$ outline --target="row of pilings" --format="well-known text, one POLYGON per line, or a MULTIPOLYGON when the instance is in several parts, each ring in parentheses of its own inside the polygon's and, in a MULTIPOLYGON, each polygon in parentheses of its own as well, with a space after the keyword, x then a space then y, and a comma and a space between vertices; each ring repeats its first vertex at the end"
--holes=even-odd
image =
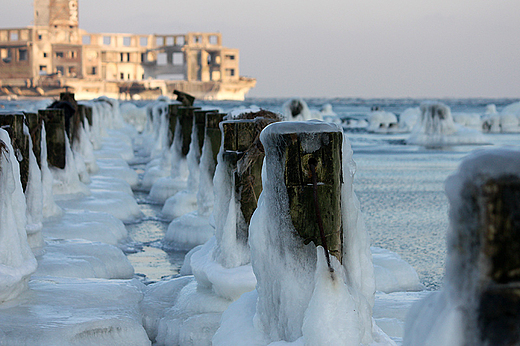
MULTIPOLYGON (((285 191, 278 191, 287 197, 287 204, 282 203, 300 240, 299 248, 304 249, 309 243, 324 247, 329 269, 333 271, 329 256, 333 256, 341 263, 352 259, 352 254, 345 254, 347 238, 344 234, 346 220, 342 219, 342 206, 348 202, 343 201, 341 192, 344 181, 343 162, 343 132, 329 128, 325 130, 318 124, 304 126, 296 124, 290 125, 270 125, 269 142, 274 145, 270 152, 278 157, 280 173, 271 175, 274 179, 279 178, 285 191)), ((466 222, 478 224, 473 231, 474 235, 467 237, 468 229, 465 224, 453 237, 464 243, 466 238, 471 244, 461 245, 489 264, 479 269, 480 283, 474 293, 478 294, 477 305, 472 307, 476 317, 468 320, 468 328, 474 331, 482 344, 492 340, 493 344, 505 340, 519 342, 520 336, 515 326, 519 320, 516 272, 520 269, 514 254, 520 242, 515 235, 518 231, 517 215, 520 208, 517 196, 517 176, 496 178, 489 177, 482 183, 471 187, 473 197, 462 197, 466 206, 478 200, 473 208, 478 212, 467 214, 474 219, 466 222)), ((232 118, 217 111, 199 109, 190 105, 169 105, 169 136, 170 144, 174 142, 175 133, 181 134, 182 154, 187 155, 189 149, 192 129, 196 127, 199 134, 199 150, 209 143, 213 146, 214 160, 217 165, 217 147, 220 153, 218 164, 225 165, 232 176, 232 187, 239 210, 234 237, 237 243, 248 246, 249 230, 251 218, 257 207, 259 197, 262 191, 262 167, 266 151, 259 136, 265 127, 280 120, 265 116, 265 112, 254 112, 240 118, 232 118), (181 131, 174 131, 180 125, 181 131), (216 129, 219 122, 220 131, 216 129)), ((460 262, 457 270, 463 272, 468 263, 460 262)), ((467 272, 468 277, 461 276, 458 280, 471 280, 467 272)), ((281 247, 281 251, 296 251, 281 247)))
POLYGON ((47 162, 54 167, 64 169, 66 164, 66 148, 65 137, 66 135, 71 146, 78 140, 79 127, 86 121, 92 127, 92 107, 84 104, 78 104, 74 98, 74 94, 68 92, 60 94, 60 99, 51 104, 47 109, 40 109, 37 113, 31 112, 6 111, 0 112, 0 126, 8 132, 10 137, 20 165, 20 177, 24 191, 27 185, 29 169, 29 135, 32 141, 32 149, 37 160, 39 166, 41 169, 41 149, 42 125, 46 126, 47 162))
MULTIPOLYGON (((329 269, 333 271, 329 254, 345 266, 347 246, 344 234, 346 221, 342 216, 342 185, 345 184, 343 166, 343 133, 335 129, 312 123, 287 125, 275 124, 281 120, 263 111, 231 119, 217 111, 203 110, 193 106, 192 100, 180 98, 184 103, 175 103, 168 106, 169 127, 168 138, 170 146, 175 140, 175 133, 180 135, 182 156, 188 155, 193 128, 205 135, 198 138, 199 157, 204 145, 211 144, 214 163, 225 165, 232 176, 233 187, 240 215, 237 220, 235 239, 247 247, 250 222, 263 189, 261 172, 269 169, 276 188, 282 187, 286 190, 277 192, 288 197, 280 206, 285 208, 300 242, 290 242, 292 248, 283 248, 287 243, 281 242, 276 251, 310 253, 306 245, 324 246, 329 269), (269 144, 269 149, 264 148, 265 142, 260 140, 262 131, 268 126, 272 126, 263 136, 269 144), (266 154, 276 158, 277 164, 265 159, 266 154), (264 162, 271 162, 269 167, 263 167, 264 162)), ((453 262, 452 272, 460 274, 459 278, 451 275, 451 285, 462 291, 470 289, 470 307, 465 329, 477 333, 465 336, 477 344, 517 344, 520 340, 518 321, 520 317, 518 286, 520 266, 517 254, 520 247, 518 213, 520 207, 518 171, 496 176, 479 175, 477 182, 467 182, 457 199, 461 201, 452 212, 452 249, 467 261, 453 262), (475 272, 467 268, 477 268, 478 277, 474 277, 475 272)), ((34 154, 39 161, 40 156, 41 131, 44 123, 47 134, 47 154, 49 165, 64 169, 66 140, 73 144, 81 126, 86 123, 92 125, 92 107, 75 103, 73 93, 63 93, 58 101, 49 108, 36 113, 20 112, 0 112, 0 124, 10 135, 17 160, 20 164, 20 178, 24 190, 28 181, 29 135, 32 140, 34 154)), ((271 289, 284 289, 274 284, 271 289)), ((263 322, 274 330, 279 326, 270 326, 263 322)), ((458 292, 450 293, 461 297, 458 292)))

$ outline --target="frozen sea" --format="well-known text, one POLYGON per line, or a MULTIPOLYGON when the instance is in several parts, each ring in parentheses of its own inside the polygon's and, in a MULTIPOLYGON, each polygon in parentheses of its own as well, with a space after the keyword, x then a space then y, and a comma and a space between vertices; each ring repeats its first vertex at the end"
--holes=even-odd
MULTIPOLYGON (((410 133, 383 134, 371 133, 359 128, 345 128, 344 132, 351 142, 357 167, 354 185, 371 239, 371 244, 395 252, 414 267, 419 275, 421 283, 429 290, 438 290, 442 285, 446 252, 445 239, 448 223, 448 203, 444 190, 444 181, 456 168, 464 156, 474 150, 492 145, 520 145, 520 134, 485 134, 490 145, 467 145, 433 149, 404 144, 410 133)), ((185 252, 163 251, 160 243, 169 222, 160 218, 161 206, 148 202, 145 193, 135 192, 135 196, 145 217, 140 223, 126 225, 129 234, 133 241, 133 247, 125 250, 137 273, 148 282, 178 276, 185 252)), ((366 119, 372 108, 377 106, 382 110, 394 113, 397 117, 408 108, 418 107, 425 99, 360 99, 336 98, 332 99, 305 99, 310 109, 318 111, 326 104, 330 104, 333 110, 344 123, 348 120, 366 119)), ((196 101, 194 105, 205 109, 217 109, 226 113, 239 108, 260 108, 280 113, 286 99, 248 99, 244 101, 196 101)), ((443 99, 439 101, 448 105, 453 113, 484 114, 487 105, 494 104, 499 112, 506 106, 519 100, 513 99, 443 99)), ((0 101, 0 109, 26 109, 33 110, 44 107, 45 101, 0 101)), ((136 164, 132 165, 142 179, 144 165, 137 156, 136 164)), ((141 101, 136 105, 143 106, 147 102, 141 101)))

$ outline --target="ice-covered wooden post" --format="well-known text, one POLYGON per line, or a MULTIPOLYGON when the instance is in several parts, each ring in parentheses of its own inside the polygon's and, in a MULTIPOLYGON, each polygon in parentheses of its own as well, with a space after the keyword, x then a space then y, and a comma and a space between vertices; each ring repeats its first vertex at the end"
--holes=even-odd
POLYGON ((404 345, 415 346, 438 344, 441 338, 442 344, 483 346, 492 345, 520 345, 520 151, 516 148, 498 148, 474 152, 464 159, 456 173, 447 178, 445 185, 447 197, 450 203, 450 225, 447 237, 446 275, 443 289, 436 295, 427 298, 413 309, 407 321, 405 332, 404 345))
POLYGON ((33 148, 33 152, 36 158, 38 164, 41 169, 41 144, 42 124, 42 120, 41 116, 37 113, 25 112, 26 119, 28 124, 30 135, 32 140, 33 148))
POLYGON ((173 102, 168 105, 169 130, 168 135, 169 142, 170 146, 173 143, 175 132, 176 127, 179 113, 178 112, 179 107, 182 105, 180 102, 173 102))
POLYGON ((47 109, 43 110, 39 110, 39 114, 42 118, 45 124, 46 132, 47 154, 49 164, 60 169, 64 169, 66 161, 65 136, 65 117, 63 109, 47 109))
POLYGON ((191 135, 193 124, 194 111, 200 109, 200 107, 178 107, 179 120, 179 124, 181 128, 182 142, 182 148, 181 150, 182 156, 186 156, 188 154, 191 141, 191 135))
MULTIPOLYGON (((264 154, 263 149, 259 140, 259 135, 264 128, 271 123, 277 121, 276 119, 258 117, 253 119, 228 120, 220 122, 223 138, 223 159, 231 168, 235 170, 235 192, 246 224, 249 224, 252 215, 257 206, 258 198, 262 190, 261 172, 264 154)), ((245 232, 244 239, 247 239, 247 227, 236 231, 245 232)), ((237 234, 237 238, 241 238, 241 236, 237 234)))
POLYGON ((478 223, 476 230, 481 243, 479 256, 485 258, 486 264, 480 268, 482 291, 477 311, 478 315, 477 319, 482 345, 520 345, 520 180, 520 176, 504 176, 502 177, 489 179, 481 186, 470 184, 466 187, 470 191, 465 202, 477 209, 474 222, 478 223))
POLYGON ((202 149, 204 144, 205 138, 204 140, 205 135, 206 123, 206 114, 218 113, 218 111, 214 110, 195 110, 194 113, 195 125, 197 129, 198 139, 199 149, 201 155, 202 153, 202 149))
POLYGON ((65 121, 66 131, 68 135, 70 141, 71 147, 74 142, 77 136, 78 128, 81 125, 80 120, 80 115, 78 109, 78 104, 75 98, 74 93, 68 92, 60 93, 60 101, 69 103, 73 107, 73 112, 69 119, 66 113, 65 121))
POLYGON ((82 104, 78 104, 78 111, 81 124, 83 124, 83 123, 86 118, 90 126, 92 126, 92 107, 88 105, 82 104))
POLYGON ((342 232, 341 209, 342 159, 342 133, 337 131, 331 132, 300 132, 295 127, 294 131, 277 134, 280 145, 279 149, 281 153, 285 169, 284 173, 289 203, 290 214, 293 225, 306 244, 313 242, 316 246, 321 245, 325 248, 341 262, 342 258, 342 232), (323 243, 320 233, 321 226, 325 233, 326 244, 323 243), (313 183, 313 175, 316 179, 316 187, 313 183), (317 211, 316 203, 319 207, 317 211), (313 150, 309 151, 310 146, 313 150))
POLYGON ((0 115, 0 126, 7 131, 11 139, 15 152, 15 156, 19 162, 20 168, 20 178, 24 191, 28 182, 29 166, 29 137, 24 132, 24 124, 26 124, 25 114, 22 112, 2 112, 0 115))
POLYGON ((214 163, 212 172, 210 172, 210 176, 214 176, 214 170, 217 164, 217 159, 218 153, 220 149, 222 136, 219 124, 224 120, 224 117, 228 114, 222 113, 207 113, 205 116, 205 132, 204 137, 207 137, 211 146, 212 154, 214 163))

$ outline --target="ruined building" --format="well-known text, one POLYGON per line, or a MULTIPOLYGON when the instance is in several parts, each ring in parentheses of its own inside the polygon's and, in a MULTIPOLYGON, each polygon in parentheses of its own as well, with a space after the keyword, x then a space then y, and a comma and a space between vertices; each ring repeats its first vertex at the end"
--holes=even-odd
POLYGON ((67 88, 75 93, 76 97, 88 99, 103 95, 124 99, 155 98, 159 95, 171 95, 174 89, 190 93, 200 99, 227 99, 242 100, 249 89, 255 86, 256 80, 239 76, 239 49, 222 47, 222 34, 193 32, 177 35, 148 35, 103 33, 91 34, 78 27, 78 0, 34 0, 34 26, 22 28, 0 29, 0 95, 53 96, 67 88))

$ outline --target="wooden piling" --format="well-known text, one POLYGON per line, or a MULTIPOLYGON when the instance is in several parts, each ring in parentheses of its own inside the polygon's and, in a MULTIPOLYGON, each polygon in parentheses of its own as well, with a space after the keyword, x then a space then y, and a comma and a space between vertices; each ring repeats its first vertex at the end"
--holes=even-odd
POLYGON ((192 107, 194 103, 195 99, 195 97, 182 91, 174 90, 174 92, 173 92, 177 97, 177 101, 181 102, 184 107, 192 107))
POLYGON ((26 119, 28 124, 30 136, 31 136, 33 147, 33 152, 36 158, 39 167, 41 168, 41 145, 42 123, 42 119, 40 115, 36 113, 25 112, 26 119))
POLYGON ((168 106, 169 129, 168 135, 169 141, 169 146, 173 143, 178 116, 178 109, 181 105, 180 101, 175 103, 170 103, 168 106))
POLYGON ((92 107, 88 105, 82 104, 78 104, 79 121, 80 121, 81 126, 83 126, 84 120, 87 119, 90 127, 92 124, 92 107))
POLYGON ((269 144, 268 153, 270 162, 279 162, 283 168, 283 178, 288 198, 288 212, 295 230, 302 239, 303 244, 313 243, 317 246, 321 245, 328 251, 327 259, 329 263, 329 254, 335 256, 342 263, 343 243, 343 233, 341 204, 342 170, 342 152, 343 134, 341 129, 326 123, 295 122, 285 122, 271 125, 263 134, 262 141, 269 144))
POLYGON ((0 126, 6 130, 10 136, 15 156, 19 162, 20 170, 20 178, 24 192, 27 186, 29 171, 29 137, 24 132, 24 125, 27 125, 24 112, 2 112, 0 115, 0 126))
POLYGON ((248 239, 248 227, 251 217, 257 206, 258 199, 262 189, 261 173, 264 155, 263 148, 259 139, 260 132, 269 124, 279 120, 259 117, 252 119, 228 120, 220 122, 223 138, 223 160, 234 170, 235 180, 235 192, 240 205, 240 209, 246 223, 245 227, 237 227, 237 239, 248 239))
POLYGON ((478 326, 482 345, 520 345, 520 201, 520 178, 516 176, 504 176, 497 179, 490 179, 480 188, 474 186, 474 200, 478 211, 476 217, 478 237, 480 241, 480 258, 484 258, 486 263, 479 268, 481 288, 480 302, 478 308, 478 326))
POLYGON ((202 148, 203 150, 205 132, 206 122, 206 114, 212 113, 216 113, 219 111, 213 110, 195 110, 194 113, 195 125, 197 129, 198 138, 199 150, 201 155, 202 153, 202 148))
POLYGON ((66 131, 69 137, 71 147, 76 140, 78 136, 79 126, 82 126, 80 113, 77 101, 76 102, 74 93, 66 92, 62 92, 64 93, 60 93, 60 101, 69 103, 73 106, 74 111, 69 119, 66 118, 66 131))
POLYGON ((44 110, 39 110, 39 114, 42 118, 45 124, 46 131, 47 157, 48 163, 53 166, 61 169, 65 169, 66 159, 65 136, 65 117, 63 109, 46 109, 44 110))
MULTIPOLYGON (((213 166, 216 167, 217 163, 217 159, 218 153, 220 149, 222 137, 219 124, 223 121, 227 114, 223 113, 207 113, 205 116, 205 132, 204 136, 208 138, 211 145, 212 152, 214 164, 213 166)), ((212 177, 214 174, 214 170, 210 173, 212 177)))
POLYGON ((193 125, 194 111, 200 109, 200 107, 179 107, 178 109, 179 123, 181 127, 182 141, 182 148, 181 150, 182 156, 187 156, 191 142, 191 137, 192 129, 193 125))
POLYGON ((334 132, 296 133, 285 133, 280 135, 281 143, 285 144, 283 156, 285 160, 285 183, 289 199, 290 213, 293 225, 303 239, 305 244, 312 242, 317 246, 324 245, 320 237, 319 222, 314 201, 314 189, 310 165, 314 164, 316 168, 317 186, 317 198, 326 241, 326 247, 333 256, 342 262, 342 240, 343 236, 342 227, 341 198, 342 172, 342 132, 334 132), (316 150, 308 153, 302 145, 306 142, 306 147, 311 140, 316 150))

